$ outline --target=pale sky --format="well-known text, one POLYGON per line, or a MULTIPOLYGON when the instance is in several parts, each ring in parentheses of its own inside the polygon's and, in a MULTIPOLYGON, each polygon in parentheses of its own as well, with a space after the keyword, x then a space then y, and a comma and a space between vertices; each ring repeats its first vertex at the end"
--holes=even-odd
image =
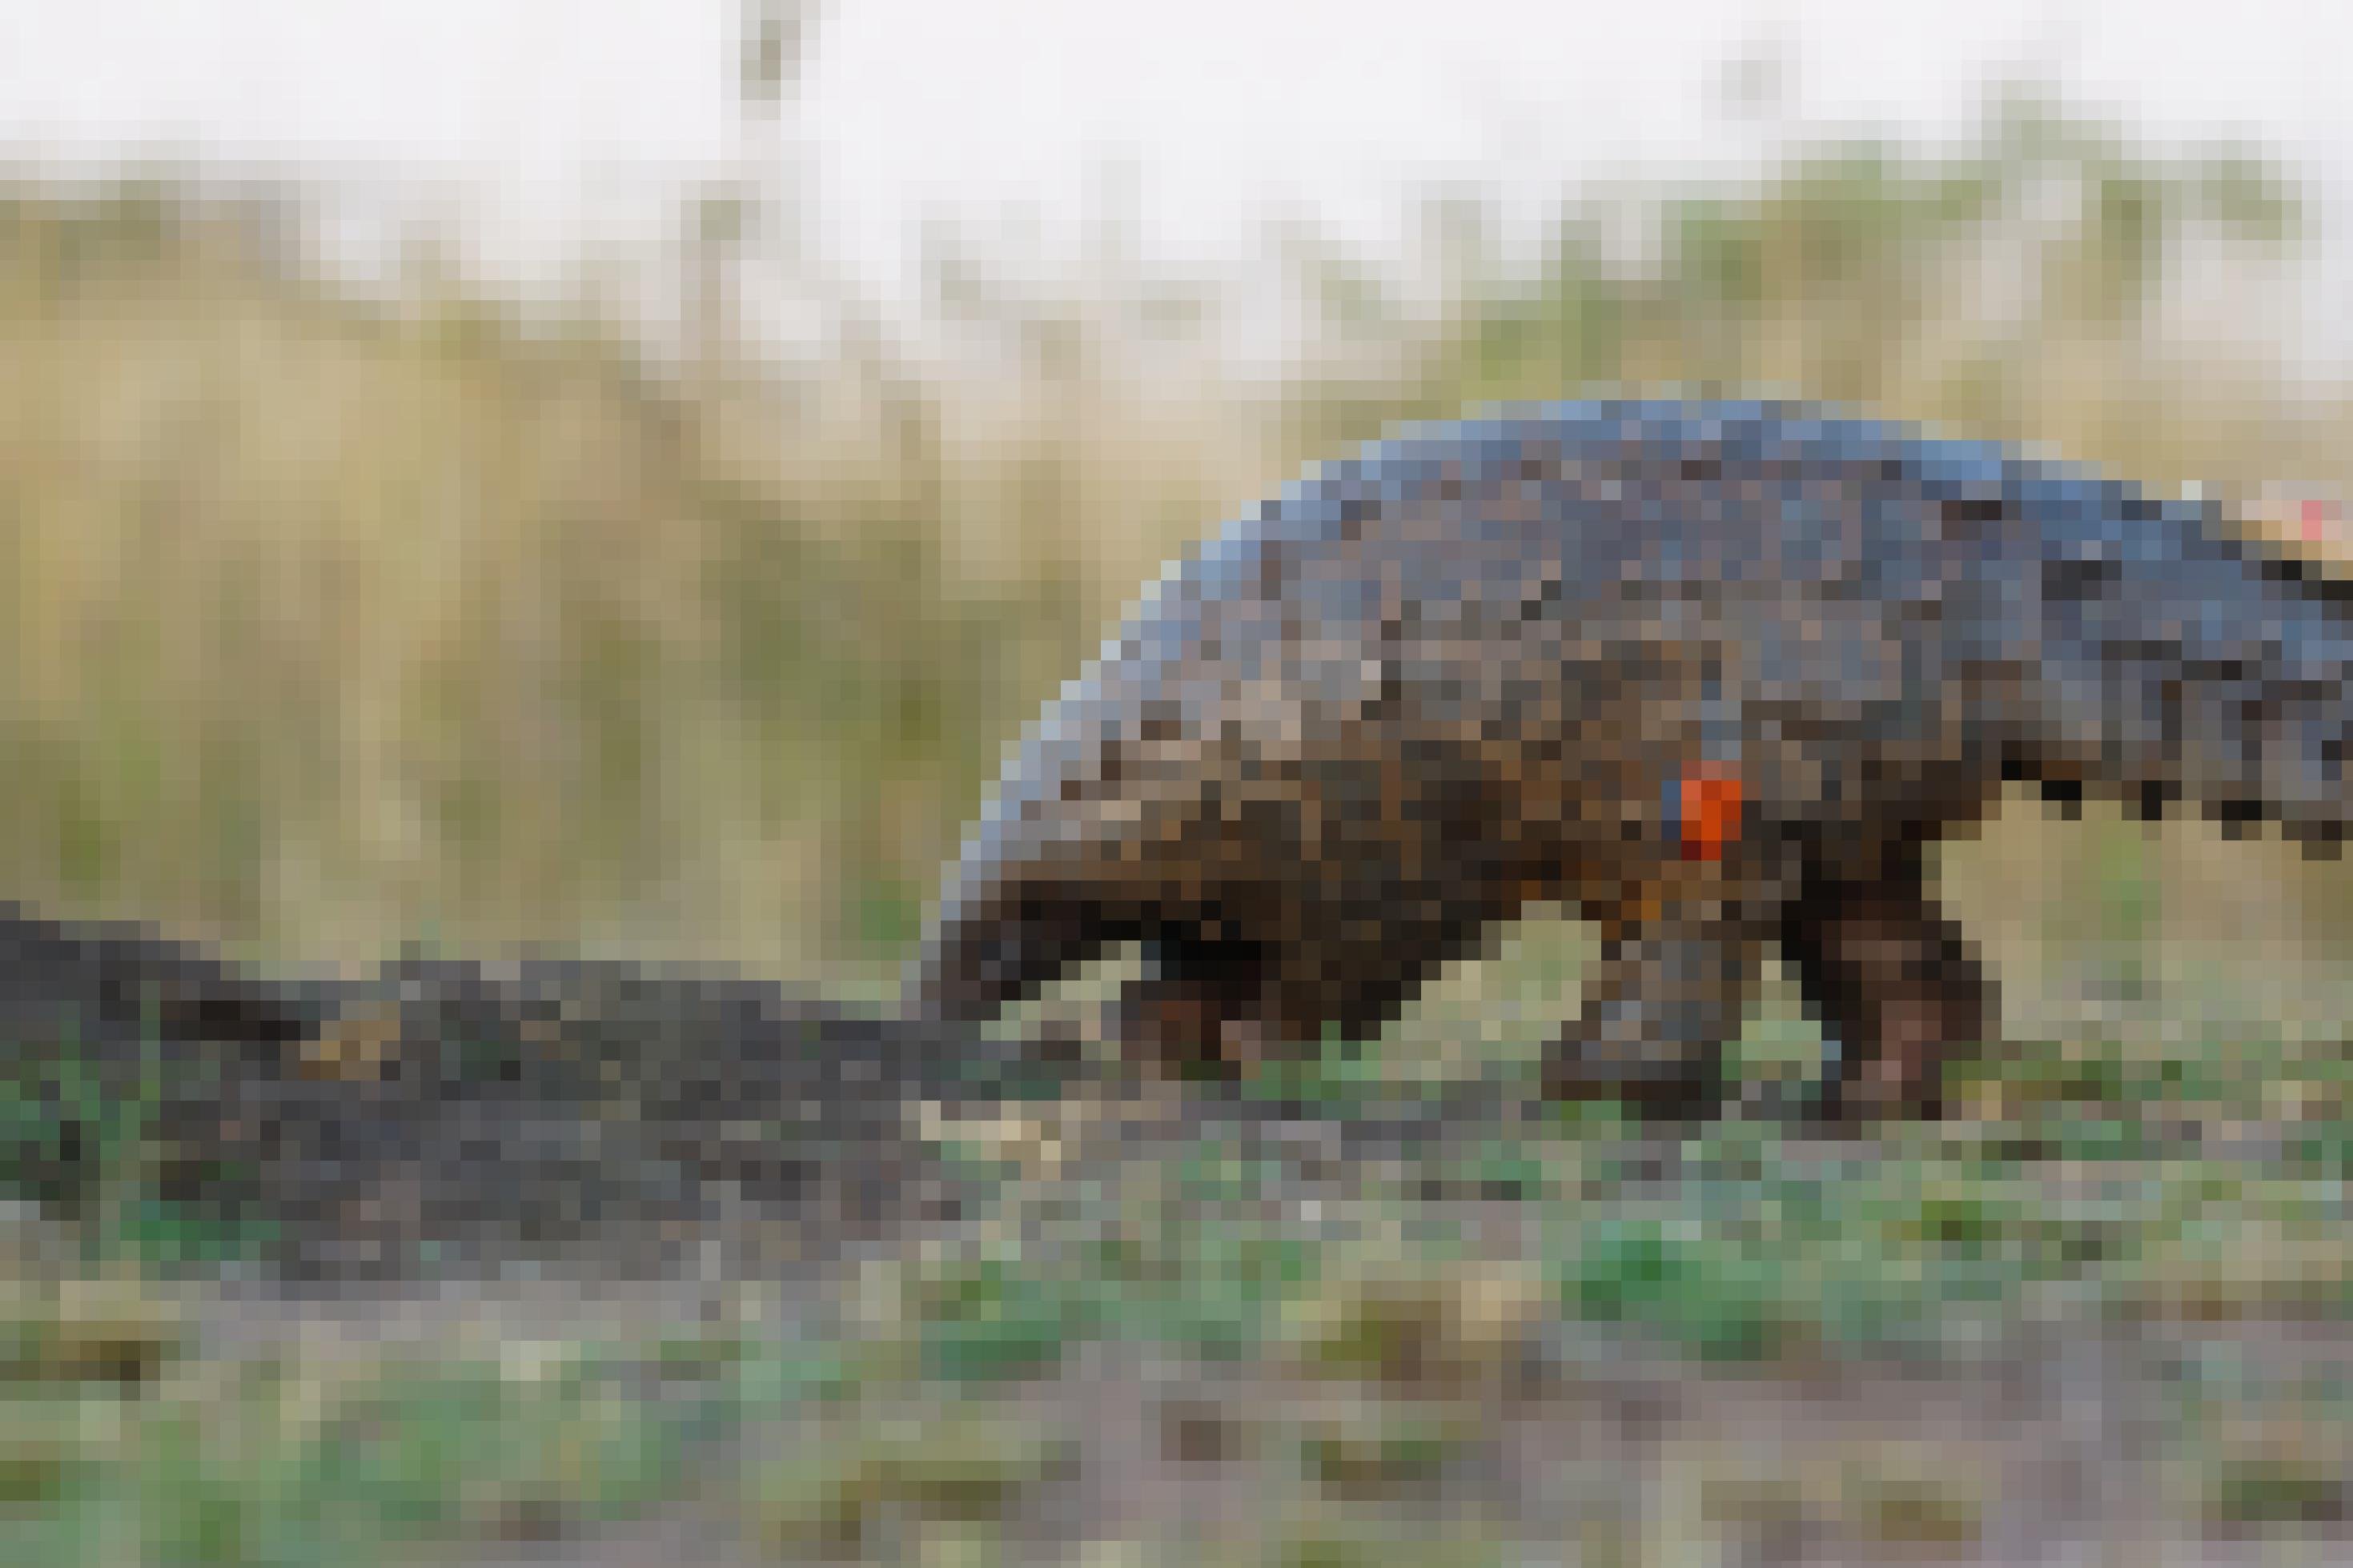
MULTIPOLYGON (((2334 189, 2353 189, 2353 122, 2342 76, 2353 51, 2353 6, 2320 1, 1982 0, 1965 5, 1866 0, 1645 0, 1603 5, 1493 0, 829 0, 796 123, 828 219, 827 247, 855 272, 886 282, 906 260, 909 221, 924 211, 987 215, 1013 202, 1054 220, 1071 214, 1106 159, 1134 165, 1149 248, 1181 260, 1237 255, 1270 211, 1304 209, 1358 238, 1394 237, 1399 192, 1431 181, 1472 177, 1531 214, 1565 183, 1616 169, 1661 174, 1735 167, 1758 156, 1759 135, 1710 112, 1708 83, 1743 44, 1775 37, 1796 64, 1795 103, 1805 122, 1947 135, 1963 127, 1988 78, 2025 69, 2160 141, 2236 134, 2274 146, 2334 189)), ((564 247, 582 215, 610 225, 628 206, 615 193, 723 164, 735 144, 729 82, 737 0, 0 0, 0 156, 63 166, 142 152, 466 184, 498 245, 564 247)))

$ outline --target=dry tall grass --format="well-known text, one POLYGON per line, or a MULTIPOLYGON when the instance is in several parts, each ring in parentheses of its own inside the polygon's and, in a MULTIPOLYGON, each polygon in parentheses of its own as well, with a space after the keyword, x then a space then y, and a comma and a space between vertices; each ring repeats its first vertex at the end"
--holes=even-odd
MULTIPOLYGON (((1687 387, 1820 396, 2052 447, 2153 480, 2348 482, 2347 411, 2277 377, 2260 330, 2217 341, 2212 307, 2239 325, 2277 295, 2296 203, 2253 163, 2165 162, 2017 104, 1977 148, 1934 163, 1850 147, 1794 166, 1754 191, 1641 194, 1651 255, 1614 254, 1575 205, 1541 267, 1482 266, 1455 295, 1419 308, 1363 267, 1348 310, 1306 271, 1295 293, 1309 349, 1283 384, 1219 367, 1217 301, 1173 300, 1143 272, 959 296, 922 341, 841 310, 828 357, 785 365, 720 310, 721 359, 667 366, 617 314, 558 301, 519 311, 430 271, 373 303, 302 260, 300 199, 219 201, 172 184, 79 191, 22 180, 0 199, 0 541, 8 612, 0 625, 0 889, 61 908, 138 915, 290 955, 360 958, 405 940, 628 946, 799 968, 893 957, 1004 744, 1157 563, 1282 477, 1402 416, 1447 415, 1487 399, 1687 387)), ((1960 897, 2112 880, 2116 826, 2066 839, 2012 824, 1955 861, 1960 897)), ((2167 840, 2172 888, 2298 877, 2267 851, 2215 858, 2194 830, 2167 840)), ((2341 930, 2333 881, 2293 881, 2341 930)))

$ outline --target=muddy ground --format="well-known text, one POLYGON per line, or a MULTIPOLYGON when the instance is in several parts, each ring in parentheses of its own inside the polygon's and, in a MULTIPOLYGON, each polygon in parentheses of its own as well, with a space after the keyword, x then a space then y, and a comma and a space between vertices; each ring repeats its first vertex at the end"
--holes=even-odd
MULTIPOLYGON (((364 979, 267 977, 133 930, 61 926, 19 910, 0 920, 0 1032, 19 1044, 14 1084, 43 1110, 10 1124, 7 1168, 63 1235, 103 1205, 107 1107, 141 1105, 142 1172, 177 1211, 217 1220, 237 1259, 166 1271, 203 1354, 227 1363, 296 1342, 364 1349, 661 1335, 727 1321, 776 1342, 843 1342, 873 1269, 970 1244, 978 1225, 1050 1235, 1078 1207, 1125 1212, 1206 1147, 1255 1172, 1252 1221, 1289 1223, 1310 1247, 1373 1186, 1399 1198, 1380 1211, 1451 1240, 1464 1278, 1514 1279, 1556 1212, 1476 1174, 1482 1152, 1570 1136, 1492 1086, 1328 1105, 1146 1083, 1073 1040, 945 1037, 745 977, 571 963, 405 962, 364 979)), ((2295 1391, 2353 1377, 2353 1337, 2340 1320, 2015 1321, 1973 1352, 1908 1358, 1794 1350, 1756 1364, 1712 1365, 1654 1342, 1639 1321, 1596 1326, 1517 1295, 1482 1317, 1472 1289, 1447 1305, 1399 1304, 1388 1337, 1356 1358, 1199 1354, 1150 1335, 1103 1334, 976 1393, 917 1373, 741 1421, 678 1494, 614 1521, 551 1516, 387 1545, 391 1557, 446 1563, 724 1563, 811 1560, 1384 1562, 2215 1563, 2353 1561, 2348 1487, 2322 1476, 2249 1523, 2211 1506, 2212 1470, 2185 1470, 2170 1432, 2190 1370, 2227 1361, 2239 1387, 2295 1391), (866 1479, 821 1477, 817 1458, 977 1412, 1033 1446, 1017 1486, 916 1485, 884 1441, 866 1479)), ((1664 1139, 1614 1147, 1620 1185, 1677 1183, 1679 1146, 1664 1139)), ((1776 1157, 1801 1162, 1815 1147, 1793 1136, 1776 1157)), ((1060 1267, 1042 1244, 1014 1267, 1060 1267)))

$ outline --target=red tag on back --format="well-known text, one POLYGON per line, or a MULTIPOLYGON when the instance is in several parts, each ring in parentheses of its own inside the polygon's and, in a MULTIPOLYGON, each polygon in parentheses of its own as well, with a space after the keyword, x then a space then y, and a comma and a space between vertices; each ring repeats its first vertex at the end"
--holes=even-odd
POLYGON ((1679 783, 1678 816, 1683 858, 1706 862, 1720 859, 1728 845, 1737 837, 1745 795, 1738 777, 1727 770, 1705 768, 1686 774, 1679 783))

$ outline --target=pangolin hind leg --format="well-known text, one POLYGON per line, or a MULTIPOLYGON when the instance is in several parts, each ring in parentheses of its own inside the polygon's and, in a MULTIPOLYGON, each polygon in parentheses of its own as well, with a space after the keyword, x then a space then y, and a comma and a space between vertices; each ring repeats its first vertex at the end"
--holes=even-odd
POLYGON ((1927 888, 1921 855, 1915 845, 1895 855, 1892 868, 1869 880, 1814 879, 1785 911, 1780 942, 1835 1059, 1820 1108, 1830 1120, 1897 1116, 1935 1119, 1946 1111, 1943 1078, 1950 1061, 1982 1049, 1993 1037, 1995 995, 1971 942, 1936 905, 1927 888))

